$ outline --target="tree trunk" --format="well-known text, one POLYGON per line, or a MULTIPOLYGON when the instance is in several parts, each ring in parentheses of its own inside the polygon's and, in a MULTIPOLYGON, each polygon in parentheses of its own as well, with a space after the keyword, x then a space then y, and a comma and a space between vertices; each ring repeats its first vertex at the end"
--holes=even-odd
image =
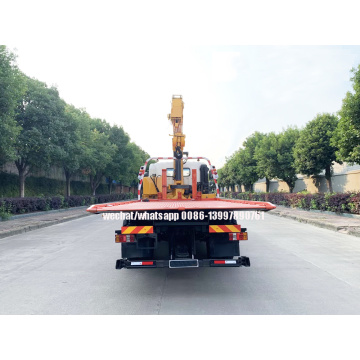
POLYGON ((69 171, 65 169, 64 170, 66 181, 66 196, 70 196, 71 192, 70 184, 71 182, 71 175, 70 171, 69 171))
POLYGON ((19 169, 19 194, 21 198, 24 198, 25 196, 25 181, 26 179, 25 174, 25 170, 21 169, 20 171, 19 169))
POLYGON ((95 176, 90 174, 89 176, 90 178, 90 184, 92 192, 92 195, 95 196, 96 194, 96 190, 100 184, 103 176, 103 174, 96 174, 95 176))
POLYGON ((245 184, 245 190, 248 192, 252 193, 253 191, 253 184, 245 184))
POLYGON ((283 181, 287 184, 289 188, 289 192, 292 193, 293 193, 293 192, 295 185, 296 180, 295 182, 294 180, 290 178, 291 179, 283 179, 283 181))
POLYGON ((331 165, 327 165, 329 166, 326 166, 325 171, 325 176, 328 188, 330 193, 334 192, 333 191, 332 185, 331 172, 331 165))
POLYGON ((293 193, 294 186, 292 184, 288 183, 286 184, 288 184, 290 193, 293 193))
POLYGON ((29 171, 25 162, 23 159, 20 159, 15 161, 15 164, 18 170, 19 176, 19 195, 21 198, 25 197, 25 180, 29 173, 29 171))
POLYGON ((90 184, 93 197, 95 195, 95 191, 96 191, 94 180, 94 176, 90 174, 89 176, 90 180, 90 184))
POLYGON ((268 178, 264 178, 266 179, 266 191, 268 194, 270 186, 270 180, 268 178))
POLYGON ((112 194, 112 179, 110 178, 108 178, 109 182, 108 189, 109 187, 109 194, 112 194))

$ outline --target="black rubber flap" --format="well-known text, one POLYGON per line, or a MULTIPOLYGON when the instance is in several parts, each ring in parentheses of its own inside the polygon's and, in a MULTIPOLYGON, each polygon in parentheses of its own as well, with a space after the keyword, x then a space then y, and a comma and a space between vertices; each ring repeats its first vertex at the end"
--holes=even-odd
POLYGON ((186 259, 182 260, 170 260, 169 263, 169 268, 180 268, 193 267, 197 267, 199 266, 198 261, 197 259, 186 259))

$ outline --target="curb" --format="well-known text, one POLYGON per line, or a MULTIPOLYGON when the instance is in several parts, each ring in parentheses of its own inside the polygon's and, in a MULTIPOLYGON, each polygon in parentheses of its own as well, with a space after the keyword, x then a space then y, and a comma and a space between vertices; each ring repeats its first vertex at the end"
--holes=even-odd
POLYGON ((88 213, 84 212, 86 213, 71 216, 60 219, 48 221, 43 223, 38 223, 34 225, 30 225, 23 227, 18 228, 16 229, 6 230, 0 233, 0 239, 15 235, 16 235, 28 232, 34 230, 54 225, 65 222, 92 215, 92 214, 88 213))
POLYGON ((290 219, 295 220, 299 222, 305 223, 330 230, 341 233, 351 235, 358 237, 360 237, 360 232, 353 229, 353 227, 349 226, 337 226, 330 223, 328 223, 316 220, 302 218, 297 216, 288 214, 284 214, 280 212, 268 212, 268 214, 276 216, 290 219))

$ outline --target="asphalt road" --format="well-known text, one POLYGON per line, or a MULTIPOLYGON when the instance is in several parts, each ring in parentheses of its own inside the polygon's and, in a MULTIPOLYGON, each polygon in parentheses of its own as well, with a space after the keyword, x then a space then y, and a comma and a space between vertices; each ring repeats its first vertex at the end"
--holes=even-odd
POLYGON ((114 243, 114 229, 120 228, 121 221, 104 221, 99 214, 18 235, 0 239, 0 314, 360 314, 360 238, 265 214, 265 220, 242 221, 240 225, 248 227, 249 240, 241 243, 241 254, 250 257, 251 268, 224 268, 115 270, 115 260, 120 257, 120 245, 114 243))

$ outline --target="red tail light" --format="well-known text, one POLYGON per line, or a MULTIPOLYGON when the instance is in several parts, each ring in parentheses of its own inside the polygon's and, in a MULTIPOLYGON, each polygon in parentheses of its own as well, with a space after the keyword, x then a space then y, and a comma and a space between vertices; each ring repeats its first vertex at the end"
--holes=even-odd
POLYGON ((115 242, 117 243, 134 242, 135 242, 135 235, 128 235, 120 234, 116 234, 115 237, 115 242))
POLYGON ((229 233, 229 240, 232 241, 244 240, 248 240, 248 236, 247 232, 242 232, 238 233, 229 233))

